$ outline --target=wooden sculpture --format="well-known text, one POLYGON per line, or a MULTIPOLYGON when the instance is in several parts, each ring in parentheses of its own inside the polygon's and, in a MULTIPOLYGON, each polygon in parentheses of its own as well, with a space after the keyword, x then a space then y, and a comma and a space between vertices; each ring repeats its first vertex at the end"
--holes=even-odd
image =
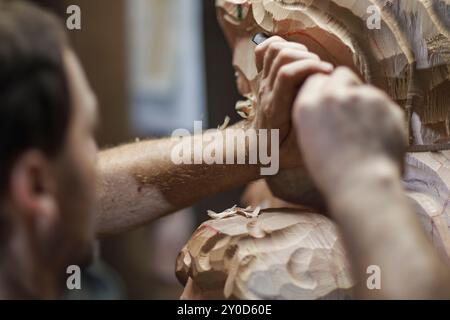
MULTIPOLYGON (((257 90, 257 71, 255 66, 251 38, 258 32, 280 35, 288 40, 302 43, 324 60, 334 64, 349 66, 367 82, 387 92, 406 111, 410 143, 409 152, 406 156, 404 182, 405 190, 433 243, 445 260, 450 261, 450 150, 450 122, 450 0, 217 0, 218 17, 233 50, 239 90, 248 100, 237 105, 238 113, 245 117, 251 117, 257 90)), ((268 207, 290 207, 290 209, 264 209, 258 218, 247 218, 236 213, 230 217, 206 222, 197 231, 181 253, 177 262, 177 274, 181 282, 187 285, 185 297, 259 299, 307 299, 347 297, 353 284, 342 246, 333 223, 316 213, 323 212, 325 205, 305 171, 297 169, 281 172, 276 176, 252 186, 246 194, 248 205, 268 207)))
MULTIPOLYGON (((259 218, 248 218, 238 215, 221 220, 215 220, 205 223, 194 235, 195 240, 190 243, 180 256, 181 268, 186 268, 179 277, 194 273, 194 281, 201 288, 203 296, 219 298, 274 299, 344 298, 348 296, 352 283, 349 276, 343 248, 337 237, 335 226, 325 217, 305 211, 300 214, 298 210, 286 209, 273 209, 264 211, 259 218), (198 281, 197 275, 208 279, 198 281), (223 288, 223 291, 217 292, 217 288, 223 288)), ((182 282, 187 282, 186 277, 182 282)))

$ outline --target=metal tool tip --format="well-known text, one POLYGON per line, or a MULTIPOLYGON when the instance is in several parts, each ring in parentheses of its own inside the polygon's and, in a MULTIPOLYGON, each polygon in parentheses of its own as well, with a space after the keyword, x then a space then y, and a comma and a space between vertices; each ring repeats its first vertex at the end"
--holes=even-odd
POLYGON ((253 37, 252 41, 257 45, 259 45, 261 44, 269 38, 270 36, 264 33, 258 33, 253 37))

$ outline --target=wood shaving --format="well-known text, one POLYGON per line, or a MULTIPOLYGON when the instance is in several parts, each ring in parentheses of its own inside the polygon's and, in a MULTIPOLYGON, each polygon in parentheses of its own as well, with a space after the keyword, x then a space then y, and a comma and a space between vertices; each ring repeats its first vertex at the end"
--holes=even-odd
POLYGON ((222 131, 226 129, 228 127, 231 120, 229 116, 226 116, 226 117, 223 124, 222 125, 218 127, 218 130, 222 131))
POLYGON ((255 102, 255 98, 251 95, 247 95, 247 100, 243 101, 238 101, 235 108, 239 116, 240 116, 244 119, 250 119, 254 117, 255 113, 255 108, 254 110, 255 102))
POLYGON ((250 219, 251 218, 256 218, 260 215, 261 211, 261 207, 257 207, 254 209, 250 206, 244 209, 244 208, 237 207, 237 205, 236 205, 231 208, 219 213, 213 212, 215 211, 208 210, 208 216, 213 219, 217 220, 235 216, 240 215, 250 219))

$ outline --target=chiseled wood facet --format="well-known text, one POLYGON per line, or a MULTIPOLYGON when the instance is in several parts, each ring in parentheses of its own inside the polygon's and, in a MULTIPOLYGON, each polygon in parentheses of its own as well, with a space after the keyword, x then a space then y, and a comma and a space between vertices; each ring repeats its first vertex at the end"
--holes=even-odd
POLYGON ((208 221, 201 226, 179 256, 177 263, 177 274, 180 280, 186 284, 190 277, 196 283, 197 289, 204 297, 242 299, 305 299, 348 298, 353 284, 342 244, 338 237, 336 228, 333 223, 323 216, 310 213, 301 213, 293 209, 272 209, 263 211, 259 217, 251 219, 240 216, 208 221), (217 292, 218 288, 222 289, 221 296, 217 292))

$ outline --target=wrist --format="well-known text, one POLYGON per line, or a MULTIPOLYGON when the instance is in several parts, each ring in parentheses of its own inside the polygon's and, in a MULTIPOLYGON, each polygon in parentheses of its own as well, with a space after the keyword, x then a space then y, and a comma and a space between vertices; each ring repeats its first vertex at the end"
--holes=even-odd
POLYGON ((387 157, 381 156, 360 161, 342 170, 334 176, 333 183, 323 191, 331 207, 335 204, 340 206, 353 203, 357 200, 364 201, 368 194, 390 192, 400 185, 401 176, 399 166, 392 160, 387 157))

